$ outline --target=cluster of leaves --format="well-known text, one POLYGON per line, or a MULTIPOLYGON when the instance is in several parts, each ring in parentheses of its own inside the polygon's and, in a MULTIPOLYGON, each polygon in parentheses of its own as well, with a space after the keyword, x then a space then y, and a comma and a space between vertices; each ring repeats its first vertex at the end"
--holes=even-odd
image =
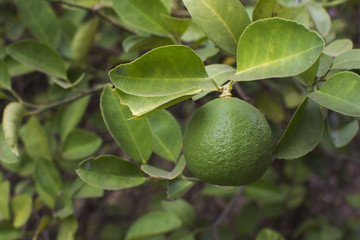
MULTIPOLYGON (((339 38, 342 30, 334 27, 327 10, 346 1, 325 1, 259 0, 244 7, 239 0, 214 0, 91 0, 56 1, 34 0, 1 0, 2 27, 0 32, 4 37, 0 50, 0 95, 4 102, 0 132, 0 163, 5 173, 0 178, 0 239, 14 239, 48 233, 47 229, 55 229, 56 239, 73 239, 78 226, 75 205, 78 199, 101 198, 106 190, 120 190, 160 183, 166 186, 166 194, 152 212, 144 214, 131 224, 124 237, 128 239, 194 239, 197 233, 204 239, 209 239, 214 227, 223 240, 234 236, 220 220, 212 224, 195 222, 195 208, 181 197, 199 182, 186 172, 185 159, 181 154, 182 140, 182 122, 164 109, 188 99, 206 101, 219 92, 233 88, 243 99, 251 102, 264 112, 272 125, 276 144, 274 155, 277 159, 298 159, 308 155, 321 143, 319 149, 336 152, 340 148, 347 147, 357 133, 360 114, 360 78, 357 72, 360 67, 360 52, 348 38, 339 38), (20 87, 29 78, 45 79, 46 92, 24 94, 20 87), (93 107, 91 95, 101 91, 99 107, 93 107), (16 181, 10 181, 7 173, 16 173, 16 181), (116 143, 121 151, 113 151, 111 142, 116 143), (114 141, 102 140, 109 132, 114 141), (287 128, 283 128, 283 122, 288 122, 287 128), (30 219, 35 219, 36 225, 32 225, 30 219)), ((279 218, 303 205, 307 192, 306 185, 311 173, 309 161, 303 159, 285 163, 282 176, 273 167, 258 181, 244 188, 223 188, 207 185, 200 191, 203 196, 230 196, 239 191, 248 202, 237 216, 238 234, 249 237, 257 235, 256 239, 285 239, 280 233, 270 229, 258 229, 261 220, 279 218), (278 185, 281 177, 288 180, 278 185)), ((306 239, 338 239, 357 235, 355 223, 347 222, 346 231, 332 226, 326 218, 308 218, 290 235, 294 238, 302 236, 306 239)), ((348 195, 348 201, 356 207, 360 201, 357 195, 348 195)), ((121 239, 121 234, 108 239, 121 239)))

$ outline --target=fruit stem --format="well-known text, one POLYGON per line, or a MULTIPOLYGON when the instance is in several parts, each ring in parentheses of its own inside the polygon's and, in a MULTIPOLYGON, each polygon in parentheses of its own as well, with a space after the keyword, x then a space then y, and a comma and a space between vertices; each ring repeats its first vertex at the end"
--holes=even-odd
POLYGON ((231 81, 229 83, 224 86, 222 90, 222 94, 218 97, 223 98, 231 98, 232 96, 231 91, 233 87, 233 83, 235 82, 231 81))

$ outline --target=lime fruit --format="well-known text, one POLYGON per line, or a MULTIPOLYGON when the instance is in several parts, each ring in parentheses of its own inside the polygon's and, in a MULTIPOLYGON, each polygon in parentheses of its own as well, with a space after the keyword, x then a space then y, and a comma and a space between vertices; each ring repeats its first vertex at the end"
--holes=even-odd
POLYGON ((196 177, 205 182, 225 186, 236 186, 248 184, 260 178, 268 168, 271 162, 273 149, 273 140, 271 130, 265 118, 260 111, 251 105, 237 98, 218 98, 207 103, 199 108, 192 116, 187 124, 184 135, 183 152, 189 169, 196 177))

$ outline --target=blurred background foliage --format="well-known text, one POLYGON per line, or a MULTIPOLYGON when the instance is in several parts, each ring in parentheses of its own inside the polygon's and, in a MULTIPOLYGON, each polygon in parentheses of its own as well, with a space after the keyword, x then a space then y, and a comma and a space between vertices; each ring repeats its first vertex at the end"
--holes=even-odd
MULTIPOLYGON (((150 49, 174 43, 172 39, 137 29, 128 20, 117 15, 111 0, 74 0, 62 1, 28 0, 0 0, 0 69, 4 63, 11 78, 11 88, 4 87, 0 92, 0 108, 2 113, 9 102, 20 99, 36 109, 36 117, 26 117, 20 131, 20 156, 17 164, 0 161, 0 239, 61 239, 114 240, 128 238, 132 231, 138 234, 147 226, 150 230, 164 227, 152 237, 145 237, 140 239, 254 239, 355 240, 360 239, 360 139, 358 132, 358 120, 345 117, 330 111, 326 127, 320 145, 309 154, 297 160, 275 160, 262 179, 246 187, 222 188, 207 184, 178 179, 167 181, 153 179, 140 186, 116 191, 104 191, 86 184, 76 175, 75 170, 81 160, 93 155, 110 154, 126 158, 124 153, 113 140, 102 119, 99 107, 100 91, 105 83, 109 83, 107 72, 116 65, 134 60, 150 49), (56 50, 64 60, 67 70, 67 82, 18 62, 7 53, 6 46, 24 39, 36 39, 56 50), (86 145, 76 146, 80 141, 85 141, 86 145), (59 195, 58 191, 67 189, 59 195)), ((302 101, 304 90, 299 81, 292 78, 273 81, 260 81, 243 83, 242 88, 247 99, 265 114, 271 125, 276 138, 280 137, 296 108, 302 101)), ((309 18, 309 27, 327 32, 323 36, 328 44, 337 39, 350 39, 355 49, 360 47, 360 1, 356 0, 313 1, 324 7, 331 18, 329 29, 309 18)), ((220 50, 193 24, 184 20, 174 26, 176 40, 192 47, 207 65, 219 63, 235 66, 235 57, 220 50)), ((188 100, 168 108, 183 130, 187 120, 197 107, 214 98, 217 94, 210 94, 196 101, 188 100)), ((180 0, 160 0, 173 17, 186 18, 190 17, 180 0)), ((175 165, 153 153, 150 164, 169 170, 175 165)), ((257 1, 242 0, 246 10, 251 14, 257 1)), ((289 7, 301 1, 281 0, 277 2, 289 7)), ((234 96, 243 97, 242 91, 235 89, 234 96)), ((0 142, 5 140, 0 134, 0 142)))

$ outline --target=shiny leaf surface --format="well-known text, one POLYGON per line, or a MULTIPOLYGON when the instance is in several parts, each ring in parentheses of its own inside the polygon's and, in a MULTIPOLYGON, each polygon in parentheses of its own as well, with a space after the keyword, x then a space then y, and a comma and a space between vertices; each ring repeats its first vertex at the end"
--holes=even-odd
POLYGON ((134 187, 143 184, 146 180, 146 179, 138 167, 134 164, 117 157, 109 155, 105 155, 95 158, 91 158, 80 163, 80 164, 76 171, 79 176, 82 180, 90 185, 101 189, 108 190, 117 190, 134 187))
POLYGON ((200 89, 213 87, 208 77, 201 59, 188 47, 179 45, 173 45, 157 48, 147 53, 129 64, 123 64, 118 66, 109 72, 110 79, 118 89, 128 94, 140 96, 162 96, 178 94, 195 88, 200 89))
POLYGON ((180 227, 181 223, 180 219, 175 215, 171 213, 158 211, 159 212, 152 212, 142 216, 133 223, 130 227, 126 235, 125 240, 131 240, 142 239, 162 234, 171 231, 180 227))
POLYGON ((320 90, 312 93, 310 95, 311 98, 323 106, 337 112, 347 115, 356 117, 360 117, 360 96, 357 89, 360 89, 360 76, 355 73, 351 72, 341 72, 332 76, 321 86, 320 90))
POLYGON ((230 53, 235 55, 238 41, 240 36, 248 24, 250 24, 250 19, 243 6, 240 1, 234 0, 221 1, 213 0, 182 0, 190 13, 192 18, 195 22, 217 46, 230 53))
POLYGON ((276 147, 275 152, 275 156, 280 159, 291 159, 298 158, 305 155, 316 147, 320 140, 323 132, 324 124, 323 115, 317 103, 306 97, 296 111, 279 141, 276 147))
POLYGON ((324 48, 324 42, 320 36, 315 32, 309 30, 303 26, 295 22, 286 20, 279 18, 269 18, 271 19, 259 20, 254 22, 248 26, 240 38, 237 50, 237 73, 232 79, 238 81, 245 81, 262 79, 274 77, 284 77, 293 76, 302 73, 314 63, 324 48))
POLYGON ((35 69, 49 75, 65 79, 67 78, 65 64, 59 53, 58 53, 47 45, 39 42, 27 40, 17 42, 7 47, 7 51, 9 55, 18 61, 35 69))
POLYGON ((180 153, 182 144, 182 135, 180 127, 176 120, 167 110, 162 110, 155 113, 148 117, 152 131, 154 140, 154 152, 160 156, 172 162, 176 162, 180 153))
POLYGON ((153 138, 150 125, 147 119, 133 120, 127 120, 132 117, 130 110, 125 106, 121 104, 118 95, 112 92, 112 87, 109 85, 105 87, 100 100, 100 105, 102 116, 107 127, 112 136, 122 149, 133 159, 139 162, 145 163, 150 157, 153 150, 153 138))

